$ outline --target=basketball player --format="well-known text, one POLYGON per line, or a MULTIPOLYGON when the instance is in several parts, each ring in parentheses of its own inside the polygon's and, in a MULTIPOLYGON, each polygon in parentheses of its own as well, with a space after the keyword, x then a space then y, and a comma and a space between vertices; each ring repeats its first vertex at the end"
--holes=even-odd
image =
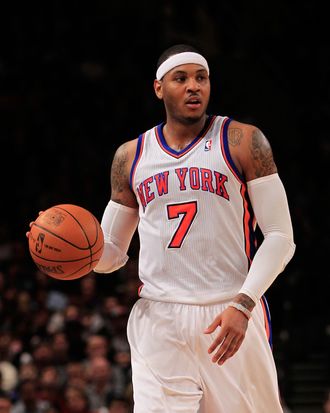
POLYGON ((137 301, 132 309, 128 323, 128 339, 130 344, 135 408, 135 413, 266 413, 282 413, 278 390, 277 375, 270 343, 269 314, 264 294, 292 257, 295 247, 287 197, 273 158, 270 144, 262 132, 255 126, 238 122, 225 116, 214 116, 207 113, 210 91, 209 67, 205 58, 190 45, 175 45, 164 52, 159 59, 154 88, 157 98, 163 101, 166 113, 165 121, 118 148, 111 167, 111 199, 105 209, 101 223, 106 241, 103 255, 94 271, 109 274, 127 263, 130 242, 137 227, 140 241, 139 274, 142 284, 137 301), (265 236, 260 246, 256 242, 256 223, 265 236))

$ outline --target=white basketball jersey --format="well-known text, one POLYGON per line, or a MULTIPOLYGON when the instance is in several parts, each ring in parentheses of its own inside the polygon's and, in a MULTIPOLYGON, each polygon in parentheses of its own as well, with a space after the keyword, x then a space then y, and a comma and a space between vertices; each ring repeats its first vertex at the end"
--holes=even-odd
POLYGON ((143 284, 140 293, 141 297, 162 301, 196 304, 204 304, 218 302, 232 297, 239 291, 245 279, 256 248, 255 229, 255 222, 244 179, 235 166, 230 156, 228 144, 227 132, 230 118, 210 115, 203 131, 186 148, 178 152, 168 146, 162 132, 163 123, 149 130, 139 137, 136 154, 131 171, 130 182, 139 204, 139 213, 140 219, 138 228, 140 241, 139 276, 143 284))

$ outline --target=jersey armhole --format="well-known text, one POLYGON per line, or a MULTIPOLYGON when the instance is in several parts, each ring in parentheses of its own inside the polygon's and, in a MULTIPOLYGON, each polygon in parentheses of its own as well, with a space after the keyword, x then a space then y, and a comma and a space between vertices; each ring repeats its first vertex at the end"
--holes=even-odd
POLYGON ((228 138, 228 131, 229 125, 232 120, 231 118, 226 118, 223 122, 220 135, 221 147, 222 153, 226 163, 229 168, 234 175, 240 183, 245 183, 245 181, 244 176, 240 173, 233 160, 231 156, 229 147, 228 138))
POLYGON ((133 185, 135 173, 138 163, 142 155, 143 150, 143 146, 145 135, 146 134, 141 134, 138 138, 137 146, 135 156, 132 165, 130 173, 129 185, 132 191, 134 192, 133 185))

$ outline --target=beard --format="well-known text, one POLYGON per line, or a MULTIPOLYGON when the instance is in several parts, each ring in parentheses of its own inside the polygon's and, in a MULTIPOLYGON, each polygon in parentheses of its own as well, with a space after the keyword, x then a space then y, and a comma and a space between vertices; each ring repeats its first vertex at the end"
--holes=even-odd
POLYGON ((203 107, 195 111, 191 110, 187 107, 183 107, 173 100, 172 99, 168 99, 165 106, 167 117, 171 119, 180 124, 187 126, 192 126, 199 123, 204 119, 205 120, 207 116, 206 115, 207 105, 203 105, 203 107))
POLYGON ((204 111, 203 113, 191 115, 185 115, 176 113, 171 116, 174 119, 179 123, 189 126, 196 124, 197 124, 204 118, 206 113, 204 111))

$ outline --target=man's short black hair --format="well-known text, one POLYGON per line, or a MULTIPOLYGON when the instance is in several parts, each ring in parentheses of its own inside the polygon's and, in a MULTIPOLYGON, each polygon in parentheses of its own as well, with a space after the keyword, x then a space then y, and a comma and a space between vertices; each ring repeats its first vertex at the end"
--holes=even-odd
POLYGON ((159 58, 157 62, 157 68, 158 70, 159 66, 171 56, 177 54, 185 52, 189 52, 200 53, 194 46, 186 44, 177 44, 170 47, 163 52, 159 58))

